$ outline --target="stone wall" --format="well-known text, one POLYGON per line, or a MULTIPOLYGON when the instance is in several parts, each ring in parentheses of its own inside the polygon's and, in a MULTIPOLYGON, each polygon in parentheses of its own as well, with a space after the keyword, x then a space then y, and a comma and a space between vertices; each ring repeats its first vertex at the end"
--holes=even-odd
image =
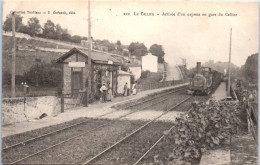
POLYGON ((2 125, 5 125, 18 122, 26 121, 34 119, 39 119, 40 116, 44 113, 46 113, 48 117, 49 116, 57 115, 60 111, 61 110, 60 105, 60 99, 54 96, 45 96, 41 97, 27 97, 26 100, 25 107, 24 104, 24 99, 22 98, 13 98, 3 99, 2 102, 2 125))

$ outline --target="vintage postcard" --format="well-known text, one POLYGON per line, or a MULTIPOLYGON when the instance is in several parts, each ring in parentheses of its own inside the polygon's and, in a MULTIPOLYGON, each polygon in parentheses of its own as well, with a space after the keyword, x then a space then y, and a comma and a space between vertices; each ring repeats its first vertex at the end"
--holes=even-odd
POLYGON ((249 1, 169 1, 99 0, 3 0, 2 9, 2 88, 1 116, 2 152, 1 163, 6 164, 168 164, 180 165, 229 164, 258 164, 258 78, 259 32, 259 2, 249 1))

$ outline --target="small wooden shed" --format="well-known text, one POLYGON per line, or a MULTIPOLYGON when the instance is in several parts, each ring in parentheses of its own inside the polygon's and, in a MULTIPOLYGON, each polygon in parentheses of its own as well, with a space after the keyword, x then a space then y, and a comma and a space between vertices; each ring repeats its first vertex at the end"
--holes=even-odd
POLYGON ((100 94, 99 90, 102 84, 102 83, 109 84, 112 89, 113 95, 117 89, 117 80, 118 72, 121 62, 108 53, 94 50, 91 51, 91 57, 92 69, 89 68, 88 63, 89 57, 87 51, 75 48, 73 48, 56 60, 56 63, 61 64, 62 70, 62 88, 65 94, 71 94, 79 92, 80 90, 87 89, 90 93, 90 89, 88 85, 88 79, 90 71, 92 71, 92 84, 91 93, 98 97, 100 94))

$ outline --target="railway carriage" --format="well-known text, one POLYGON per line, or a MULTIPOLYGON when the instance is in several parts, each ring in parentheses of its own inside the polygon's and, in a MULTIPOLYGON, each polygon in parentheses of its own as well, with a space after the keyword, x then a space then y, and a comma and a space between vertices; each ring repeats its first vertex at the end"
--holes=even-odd
POLYGON ((197 70, 192 79, 190 83, 189 90, 188 94, 189 93, 191 93, 194 95, 207 95, 216 89, 219 85, 222 80, 223 74, 215 70, 213 70, 209 67, 201 67, 201 63, 199 62, 197 62, 197 70))

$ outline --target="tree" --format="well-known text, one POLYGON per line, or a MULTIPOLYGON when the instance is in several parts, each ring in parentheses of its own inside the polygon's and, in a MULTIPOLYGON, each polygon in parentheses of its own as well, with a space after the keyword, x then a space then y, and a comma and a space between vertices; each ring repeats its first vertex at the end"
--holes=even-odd
POLYGON ((119 39, 116 44, 119 46, 121 46, 121 41, 119 39))
POLYGON ((117 48, 117 50, 120 52, 124 51, 123 50, 121 42, 119 40, 116 42, 117 48))
POLYGON ((158 61, 159 63, 163 63, 164 61, 164 56, 165 54, 163 50, 162 45, 154 44, 152 45, 151 46, 149 50, 152 54, 158 57, 158 61))
POLYGON ((107 47, 109 52, 113 51, 114 49, 115 51, 115 46, 112 42, 111 44, 108 40, 102 40, 100 43, 100 45, 105 46, 107 47))
POLYGON ((46 39, 47 38, 55 39, 56 38, 55 25, 51 20, 46 20, 48 21, 44 24, 43 35, 46 39))
POLYGON ((62 41, 71 41, 71 35, 69 34, 67 29, 63 29, 62 31, 61 38, 62 41))
POLYGON ((28 72, 24 73, 24 79, 30 84, 34 86, 39 85, 43 87, 57 87, 59 84, 61 80, 61 72, 60 68, 52 64, 43 63, 40 63, 33 65, 28 72))
POLYGON ((247 79, 254 83, 256 83, 258 79, 258 53, 255 54, 254 54, 248 57, 245 63, 246 64, 241 67, 241 69, 242 75, 247 79))
POLYGON ((41 26, 38 18, 34 17, 33 17, 29 19, 27 24, 28 24, 29 33, 28 34, 32 36, 34 36, 38 35, 41 31, 41 26))
POLYGON ((81 43, 82 38, 80 37, 82 36, 75 35, 71 37, 71 41, 77 43, 81 43))
MULTIPOLYGON (((6 19, 3 26, 3 30, 6 31, 12 31, 12 13, 10 13, 6 18, 6 19)), ((22 22, 23 17, 17 14, 15 14, 15 30, 18 32, 20 32, 21 27, 24 26, 22 22)))
POLYGON ((56 37, 56 39, 61 40, 61 36, 63 32, 63 30, 59 24, 58 23, 55 27, 56 37))
POLYGON ((132 54, 140 58, 140 57, 145 55, 148 51, 144 49, 136 49, 132 54))
POLYGON ((142 43, 137 42, 135 43, 133 42, 129 45, 128 49, 131 54, 136 56, 139 57, 144 56, 148 51, 147 52, 147 47, 142 43))

